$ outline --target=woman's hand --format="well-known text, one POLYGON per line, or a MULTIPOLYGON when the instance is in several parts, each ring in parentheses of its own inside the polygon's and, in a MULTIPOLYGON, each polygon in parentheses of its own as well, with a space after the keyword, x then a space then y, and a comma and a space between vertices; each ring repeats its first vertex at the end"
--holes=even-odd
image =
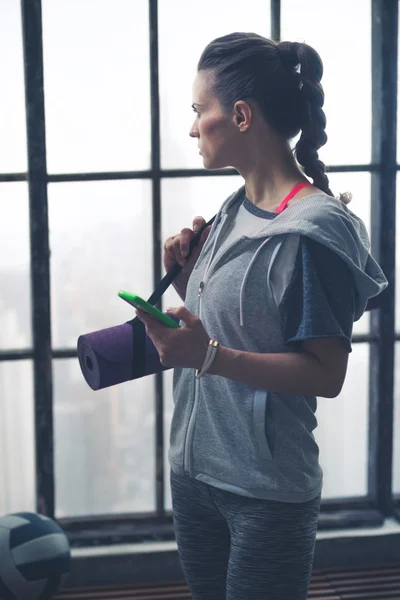
POLYGON ((174 287, 182 299, 185 299, 187 284, 191 273, 210 231, 211 226, 207 227, 203 232, 197 245, 193 250, 188 260, 187 258, 190 243, 195 234, 207 223, 203 217, 195 217, 193 221, 193 230, 186 228, 182 229, 180 233, 167 239, 164 245, 163 261, 164 267, 167 272, 177 263, 182 266, 182 270, 172 283, 174 287))
POLYGON ((154 344, 158 352, 161 364, 167 368, 178 367, 201 369, 205 358, 210 338, 204 328, 199 318, 182 306, 174 309, 168 309, 167 313, 183 321, 185 325, 179 328, 171 328, 164 325, 159 321, 144 311, 137 309, 136 313, 138 317, 145 325, 146 333, 150 338, 154 344))

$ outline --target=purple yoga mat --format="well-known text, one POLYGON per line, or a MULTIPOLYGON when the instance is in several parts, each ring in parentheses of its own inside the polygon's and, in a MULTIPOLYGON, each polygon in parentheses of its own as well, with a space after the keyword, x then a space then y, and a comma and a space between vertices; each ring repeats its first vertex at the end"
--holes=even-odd
MULTIPOLYGON (((128 322, 120 325, 82 335, 78 339, 78 357, 82 373, 89 386, 94 390, 98 390, 125 382, 133 379, 133 362, 134 332, 132 327, 128 322)), ((150 338, 146 335, 145 344, 145 367, 143 376, 167 370, 161 363, 156 349, 150 338)))

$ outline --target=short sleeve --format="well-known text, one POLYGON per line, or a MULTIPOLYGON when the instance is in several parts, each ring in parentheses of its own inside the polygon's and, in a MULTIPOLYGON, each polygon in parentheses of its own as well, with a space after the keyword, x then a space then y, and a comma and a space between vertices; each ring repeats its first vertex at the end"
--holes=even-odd
POLYGON ((296 344, 308 339, 334 337, 340 339, 346 349, 351 353, 351 341, 356 305, 356 288, 353 276, 349 268, 338 255, 327 247, 305 236, 299 236, 295 262, 289 281, 279 304, 279 311, 282 322, 284 339, 286 344, 296 344))

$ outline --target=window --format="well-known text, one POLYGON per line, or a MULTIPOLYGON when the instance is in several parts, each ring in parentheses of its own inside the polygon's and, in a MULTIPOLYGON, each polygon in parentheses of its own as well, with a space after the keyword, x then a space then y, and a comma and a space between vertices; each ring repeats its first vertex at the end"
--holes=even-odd
POLYGON ((368 451, 369 411, 368 382, 369 358, 369 349, 368 344, 354 344, 352 353, 349 360, 348 374, 344 386, 340 395, 332 401, 325 398, 318 399, 317 417, 318 421, 318 426, 315 432, 315 437, 320 449, 320 460, 324 475, 323 498, 341 498, 366 496, 368 491, 368 451))
POLYGON ((0 339, 0 349, 22 349, 31 346, 32 341, 31 328, 30 276, 29 221, 28 188, 25 182, 0 183, 0 209, 1 213, 0 228, 0 263, 1 275, 0 298, 0 315, 3 323, 0 339))
POLYGON ((305 0, 301 2, 294 0, 282 0, 281 5, 281 39, 307 43, 315 48, 322 57, 324 68, 322 83, 326 98, 324 108, 327 118, 328 143, 320 152, 321 159, 328 165, 368 164, 371 159, 371 34, 371 1, 355 0, 350 3, 345 0, 338 0, 334 3, 327 4, 318 0, 305 0))
MULTIPOLYGON (((0 412, 0 472, 19 471, 21 478, 7 478, 0 491, 0 512, 37 509, 61 520, 74 543, 84 530, 86 539, 94 541, 99 530, 112 539, 118 525, 119 540, 173 536, 167 455, 169 429, 172 413, 172 371, 92 393, 83 381, 75 355, 78 335, 132 319, 132 311, 116 297, 117 290, 125 287, 148 297, 162 274, 161 243, 201 213, 208 221, 225 198, 243 182, 232 170, 211 173, 204 170, 188 133, 192 120, 191 85, 202 48, 214 37, 240 29, 311 44, 321 55, 324 65, 328 143, 319 153, 328 167, 332 191, 353 193, 351 209, 363 219, 371 235, 373 252, 391 277, 396 252, 394 230, 396 153, 395 108, 397 104, 394 63, 396 59, 397 7, 385 10, 374 0, 337 1, 334 5, 312 0, 248 0, 244 14, 241 1, 205 0, 200 5, 181 0, 84 0, 22 0, 21 7, 11 0, 4 0, 0 7, 0 47, 9 60, 0 67, 4 90, 0 98, 0 325, 0 412), (132 534, 132 519, 141 524, 132 534), (49 469, 54 446, 54 469, 49 469)), ((368 312, 355 325, 348 377, 339 399, 319 399, 317 437, 325 476, 322 511, 374 509, 387 516, 392 499, 390 489, 400 498, 400 410, 399 381, 393 389, 395 337, 399 344, 398 321, 394 329, 394 285, 387 290, 385 308, 368 312), (393 451, 393 470, 378 468, 393 451), (383 425, 394 422, 393 437, 383 425)), ((171 288, 163 296, 163 307, 181 303, 171 288)))
POLYGON ((43 32, 47 159, 49 173, 120 171, 148 169, 150 165, 150 127, 149 42, 148 7, 146 1, 115 0, 111 3, 104 0, 87 0, 83 3, 79 0, 43 0, 43 32))
MULTIPOLYGON (((33 374, 31 361, 25 360, 0 361, 0 409, 1 413, 0 428, 0 466, 3 483, 0 489, 0 513, 4 514, 22 511, 29 511, 34 510, 36 501, 35 484, 34 410, 33 401, 33 374)), ((12 335, 16 332, 9 328, 7 333, 12 335)), ((10 318, 11 326, 15 323, 15 319, 10 318)))
POLYGON ((118 289, 131 289, 133 284, 144 295, 150 296, 152 290, 153 278, 151 236, 152 232, 151 182, 144 180, 110 180, 102 182, 95 181, 83 182, 51 183, 48 189, 51 260, 52 336, 55 348, 72 347, 81 333, 95 331, 132 318, 132 309, 117 297, 118 289))
POLYGON ((56 518, 139 512, 150 513, 155 510, 155 492, 154 473, 155 469, 154 386, 151 378, 144 378, 102 390, 95 393, 86 386, 82 386, 82 375, 77 360, 67 359, 54 360, 53 372, 54 392, 54 413, 56 448, 55 457, 55 475, 57 483, 56 508, 56 518))
POLYGON ((0 351, 6 360, 0 362, 0 470, 7 485, 0 486, 0 513, 14 512, 23 509, 33 509, 35 502, 34 414, 33 393, 33 376, 31 354, 32 341, 31 328, 29 222, 28 190, 25 182, 2 182, 0 187, 0 351), (21 360, 7 360, 12 354, 21 360), (17 478, 11 473, 18 473, 17 478))
POLYGON ((0 75, 2 83, 2 92, 0 96, 0 173, 15 173, 25 171, 27 166, 26 153, 26 135, 24 89, 22 41, 21 36, 21 16, 20 3, 10 0, 3 0, 0 6, 0 21, 1 25, 0 46, 0 55, 8 60, 1 60, 0 75))
MULTIPOLYGON (((49 185, 49 221, 51 256, 52 337, 54 348, 73 348, 79 335, 125 322, 133 317, 133 310, 117 297, 118 289, 132 289, 133 284, 147 296, 151 294, 153 277, 151 248, 152 220, 151 189, 149 180, 130 180, 54 183, 49 185)), ((155 508, 154 469, 154 412, 155 390, 152 378, 144 378, 130 384, 109 388, 95 394, 86 386, 82 386, 82 377, 77 360, 56 360, 54 366, 54 411, 56 448, 55 475, 57 483, 56 515, 64 517, 137 511, 150 512, 155 508)))

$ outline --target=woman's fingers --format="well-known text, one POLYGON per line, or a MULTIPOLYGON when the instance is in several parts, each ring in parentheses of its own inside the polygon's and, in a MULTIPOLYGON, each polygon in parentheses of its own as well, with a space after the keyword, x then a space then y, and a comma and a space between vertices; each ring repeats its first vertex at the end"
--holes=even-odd
MULTIPOLYGON (((185 266, 187 257, 189 253, 190 244, 195 234, 204 226, 206 222, 204 218, 200 216, 198 216, 193 219, 193 229, 187 228, 182 229, 180 233, 167 239, 164 245, 164 265, 167 271, 176 263, 180 264, 182 267, 185 266)), ((208 233, 208 231, 205 238, 203 233, 200 243, 202 247, 208 233)))

